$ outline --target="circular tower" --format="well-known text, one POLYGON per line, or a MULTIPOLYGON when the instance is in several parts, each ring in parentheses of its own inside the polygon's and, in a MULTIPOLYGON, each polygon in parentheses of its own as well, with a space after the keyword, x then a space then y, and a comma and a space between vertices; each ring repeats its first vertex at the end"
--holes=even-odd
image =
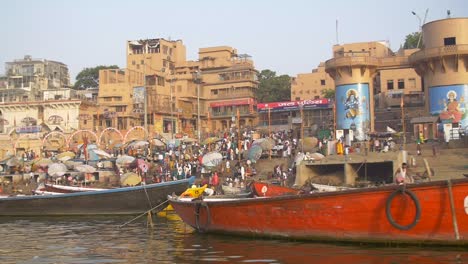
POLYGON ((432 115, 438 116, 441 122, 447 124, 451 124, 455 127, 467 128, 468 124, 468 110, 467 106, 468 90, 468 18, 450 18, 446 19, 433 21, 423 25, 422 30, 424 47, 419 51, 412 54, 409 58, 410 64, 414 67, 416 71, 423 79, 426 104, 426 110, 432 115))
POLYGON ((334 57, 326 62, 326 72, 334 79, 335 85, 335 124, 337 130, 344 130, 353 131, 354 137, 359 140, 365 140, 368 133, 374 129, 374 109, 373 94, 373 78, 376 72, 379 63, 377 58, 372 53, 367 52, 367 48, 361 50, 366 52, 351 52, 348 48, 341 46, 334 46, 334 57))

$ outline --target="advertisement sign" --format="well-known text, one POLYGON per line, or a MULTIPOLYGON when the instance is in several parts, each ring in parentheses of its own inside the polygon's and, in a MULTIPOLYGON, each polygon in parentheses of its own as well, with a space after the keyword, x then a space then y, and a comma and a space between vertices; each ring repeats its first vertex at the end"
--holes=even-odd
POLYGON ((321 108, 325 108, 329 106, 330 100, 326 98, 320 99, 302 100, 298 101, 278 102, 265 103, 261 103, 257 104, 257 108, 259 113, 266 113, 270 108, 270 112, 274 112, 293 111, 299 110, 300 106, 302 106, 304 110, 307 109, 321 108))
POLYGON ((20 134, 27 133, 36 133, 41 132, 42 127, 38 125, 33 125, 35 126, 27 126, 17 127, 16 129, 16 133, 20 134))
POLYGON ((134 87, 133 90, 133 105, 134 107, 133 112, 140 113, 144 113, 145 92, 145 87, 141 86, 139 87, 134 87))
POLYGON ((429 104, 431 114, 439 117, 442 123, 459 123, 459 126, 463 128, 468 126, 468 109, 466 100, 468 95, 468 84, 460 85, 438 86, 429 88, 429 104))
POLYGON ((370 98, 369 85, 366 83, 359 83, 357 84, 352 84, 337 86, 336 89, 336 121, 337 129, 350 129, 354 131, 354 137, 358 140, 366 140, 366 133, 370 128, 370 109, 369 96, 370 98))

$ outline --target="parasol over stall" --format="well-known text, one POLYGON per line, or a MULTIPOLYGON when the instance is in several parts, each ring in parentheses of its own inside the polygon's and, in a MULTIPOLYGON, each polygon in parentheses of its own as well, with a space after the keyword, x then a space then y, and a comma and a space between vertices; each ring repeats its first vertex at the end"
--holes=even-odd
POLYGON ((152 141, 151 141, 154 146, 158 147, 162 147, 166 145, 161 139, 157 138, 153 138, 152 141))
POLYGON ((217 137, 208 137, 210 138, 206 138, 202 143, 202 144, 207 145, 209 145, 217 142, 223 140, 217 137))
POLYGON ((67 151, 60 153, 55 157, 59 160, 62 161, 66 161, 74 158, 75 157, 75 153, 71 151, 67 151))
POLYGON ((120 182, 122 186, 133 186, 137 185, 141 183, 141 177, 137 174, 132 172, 128 172, 124 174, 123 174, 120 179, 120 182))
POLYGON ((258 145, 254 145, 248 150, 247 159, 254 163, 255 162, 260 159, 261 156, 263 151, 262 147, 258 145))
POLYGON ((116 159, 116 163, 120 165, 127 165, 134 161, 135 159, 136 158, 131 156, 125 155, 123 155, 121 156, 116 159))
POLYGON ((92 173, 96 172, 96 168, 87 164, 79 164, 81 165, 77 165, 73 168, 77 171, 85 173, 92 173))
POLYGON ((59 177, 64 175, 68 170, 65 164, 61 163, 53 163, 48 165, 48 171, 47 171, 49 175, 55 177, 55 176, 59 177))
POLYGON ((215 167, 219 165, 222 161, 223 157, 221 153, 217 152, 209 152, 202 157, 202 165, 206 167, 215 167))
POLYGON ((100 157, 107 158, 111 158, 112 156, 110 154, 103 150, 99 149, 91 149, 91 152, 93 152, 100 157))
POLYGON ((261 147, 263 151, 264 150, 272 150, 275 145, 275 143, 273 139, 269 138, 262 138, 254 141, 252 145, 256 145, 261 147))
POLYGON ((301 150, 304 152, 313 152, 316 148, 318 144, 318 139, 315 137, 305 137, 303 140, 302 145, 303 149, 301 150))

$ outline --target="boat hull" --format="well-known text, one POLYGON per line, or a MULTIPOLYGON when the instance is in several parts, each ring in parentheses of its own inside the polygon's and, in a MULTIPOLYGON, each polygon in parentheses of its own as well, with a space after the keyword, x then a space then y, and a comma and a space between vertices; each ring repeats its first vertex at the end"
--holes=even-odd
MULTIPOLYGON (((167 200, 167 196, 174 193, 179 194, 186 190, 189 184, 189 179, 162 183, 131 187, 118 188, 101 191, 95 191, 68 193, 57 195, 39 195, 10 197, 0 199, 0 216, 51 216, 74 215, 118 215, 139 214, 145 212, 167 200)), ((155 213, 161 210, 166 206, 160 206, 154 209, 155 213)))
POLYGON ((172 198, 169 201, 183 221, 200 231, 212 233, 225 233, 242 235, 310 240, 331 240, 388 243, 394 242, 405 243, 460 244, 468 244, 468 180, 452 180, 453 186, 450 191, 445 181, 404 186, 388 186, 376 188, 356 189, 337 192, 317 193, 302 195, 251 198, 220 201, 182 201, 172 198), (453 198, 454 212, 459 232, 455 231, 450 200, 450 192, 453 198))

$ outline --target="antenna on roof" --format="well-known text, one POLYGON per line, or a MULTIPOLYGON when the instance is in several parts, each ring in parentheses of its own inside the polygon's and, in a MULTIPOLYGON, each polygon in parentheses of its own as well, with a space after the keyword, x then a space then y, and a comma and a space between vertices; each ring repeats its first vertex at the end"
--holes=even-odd
POLYGON ((338 45, 339 44, 338 29, 338 19, 336 19, 336 44, 338 45))

